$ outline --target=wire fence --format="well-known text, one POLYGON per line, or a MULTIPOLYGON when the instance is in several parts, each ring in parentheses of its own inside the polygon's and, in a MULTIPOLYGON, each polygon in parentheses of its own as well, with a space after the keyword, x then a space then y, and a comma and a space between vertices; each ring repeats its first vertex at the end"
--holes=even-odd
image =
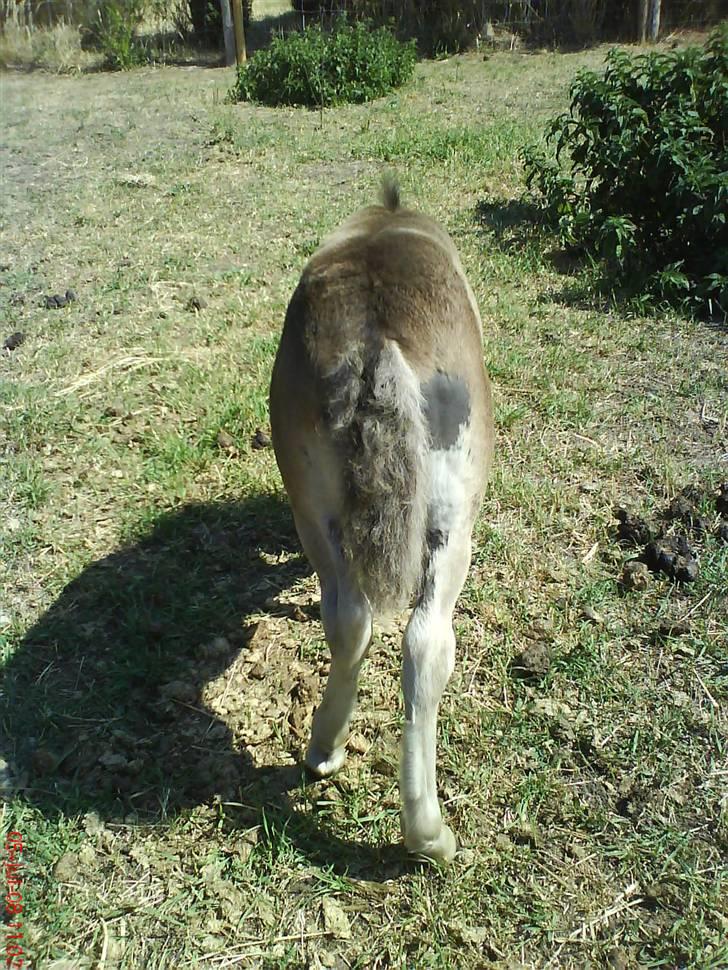
MULTIPOLYGON (((638 0, 456 0, 332 0, 292 0, 291 7, 299 15, 290 21, 292 27, 317 22, 325 26, 341 14, 356 18, 368 17, 376 23, 393 23, 399 33, 417 37, 426 49, 461 49, 479 42, 501 44, 515 37, 534 43, 572 42, 583 45, 605 39, 632 39, 636 36, 638 0)), ((59 22, 80 23, 100 0, 0 0, 0 25, 10 21, 28 28, 47 27, 59 22)), ((706 27, 728 17, 728 0, 662 0, 662 35, 677 29, 706 27)), ((147 0, 148 4, 157 8, 186 6, 183 0, 147 0)))
MULTIPOLYGON (((418 38, 428 51, 461 49, 481 42, 499 46, 513 44, 518 40, 542 44, 570 43, 584 45, 604 40, 632 40, 637 37, 639 0, 457 0, 433 0, 422 2, 411 0, 293 0, 293 6, 299 14, 301 25, 316 22, 326 25, 338 16, 368 17, 376 23, 392 23, 400 33, 418 38)), ((662 37, 676 29, 702 29, 728 17, 728 0, 662 0, 662 37)))
POLYGON ((51 27, 60 22, 74 24, 82 20, 91 5, 90 0, 0 0, 0 23, 13 23, 30 28, 51 27))

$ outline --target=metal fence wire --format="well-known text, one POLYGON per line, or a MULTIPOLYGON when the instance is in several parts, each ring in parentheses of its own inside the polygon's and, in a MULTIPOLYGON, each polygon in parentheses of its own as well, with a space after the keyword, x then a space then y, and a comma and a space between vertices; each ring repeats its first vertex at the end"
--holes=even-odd
MULTIPOLYGON (((291 0, 291 6, 299 15, 299 24, 319 22, 325 26, 341 14, 357 18, 367 17, 376 23, 393 23, 401 33, 416 36, 430 49, 459 49, 481 42, 508 42, 508 37, 518 37, 530 42, 543 43, 566 41, 589 43, 602 39, 630 39, 635 38, 638 0, 460 0, 291 0)), ((51 26, 59 21, 79 23, 102 0, 0 0, 0 24, 10 21, 29 28, 51 26)), ((703 28, 728 17, 728 0, 662 0, 662 36, 674 29, 703 28)), ((158 0, 150 0, 150 6, 165 6, 158 0)))
MULTIPOLYGON (((376 23, 392 23, 402 33, 417 36, 428 49, 460 49, 477 43, 508 44, 519 38, 534 43, 572 42, 578 44, 594 43, 600 40, 628 40, 636 38, 639 0, 465 0, 459 3, 452 0, 325 0, 293 0, 293 5, 300 16, 302 26, 317 21, 325 25, 342 14, 359 18, 367 17, 376 23)), ((728 0, 662 0, 662 37, 674 29, 702 29, 728 17, 728 0)))

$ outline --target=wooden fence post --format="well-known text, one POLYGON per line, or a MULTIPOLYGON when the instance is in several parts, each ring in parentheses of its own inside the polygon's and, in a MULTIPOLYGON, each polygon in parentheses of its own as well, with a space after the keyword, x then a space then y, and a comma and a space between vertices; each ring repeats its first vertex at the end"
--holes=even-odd
POLYGON ((651 0, 651 5, 649 23, 649 38, 652 43, 657 42, 660 28, 661 12, 661 0, 651 0))
POLYGON ((646 41, 647 35, 647 26, 650 4, 650 0, 639 0, 637 18, 637 40, 643 45, 646 41))
POLYGON ((639 0, 637 22, 637 33, 639 42, 643 44, 648 40, 653 44, 658 40, 660 27, 661 15, 661 0, 639 0))
POLYGON ((230 0, 220 0, 221 11, 225 48, 226 66, 232 66, 235 62, 235 44, 233 24, 230 5, 230 0))
POLYGON ((232 4, 232 14, 234 26, 234 30, 236 61, 238 65, 246 62, 247 58, 242 0, 231 0, 232 4))

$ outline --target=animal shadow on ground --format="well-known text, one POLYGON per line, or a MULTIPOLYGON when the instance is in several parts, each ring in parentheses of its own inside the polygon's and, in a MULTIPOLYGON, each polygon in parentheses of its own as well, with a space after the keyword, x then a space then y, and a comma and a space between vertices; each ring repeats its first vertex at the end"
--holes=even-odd
MULTIPOLYGON (((253 637, 256 625, 247 618, 265 610, 273 597, 311 570, 300 553, 287 504, 272 495, 259 495, 237 504, 196 504, 162 514, 140 539, 91 564, 62 591, 61 595, 29 631, 7 665, 0 707, 6 758, 26 799, 47 817, 96 811, 102 819, 155 823, 216 799, 238 805, 228 817, 233 827, 257 825, 265 815, 265 831, 285 828, 286 835, 309 860, 357 875, 380 871, 382 862, 396 860, 401 850, 348 843, 329 832, 309 810, 296 810, 288 793, 308 784, 300 764, 259 765, 250 749, 236 742, 229 725, 204 706, 201 696, 206 685, 227 670, 253 637)), ((284 645, 294 659, 296 644, 284 645)))
POLYGON ((492 237, 505 252, 522 250, 524 246, 542 238, 543 234, 543 220, 539 209, 535 204, 515 199, 504 201, 484 200, 478 202, 475 209, 475 220, 482 231, 492 237))
POLYGON ((594 290, 594 281, 584 276, 583 270, 588 266, 583 253, 552 245, 556 240, 556 234, 544 221, 543 213, 536 204, 523 200, 511 199, 506 201, 480 200, 476 206, 475 219, 480 234, 504 253, 514 256, 521 262, 526 261, 535 266, 545 264, 569 280, 559 292, 549 294, 548 301, 591 309, 595 304, 604 302, 594 290))

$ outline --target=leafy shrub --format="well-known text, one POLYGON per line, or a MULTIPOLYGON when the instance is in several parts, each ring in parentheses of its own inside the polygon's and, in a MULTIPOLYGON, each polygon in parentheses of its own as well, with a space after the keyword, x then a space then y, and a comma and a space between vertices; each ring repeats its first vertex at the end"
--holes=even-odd
POLYGON ((316 26, 307 27, 303 32, 273 39, 269 48, 256 52, 249 62, 238 69, 237 81, 229 95, 231 100, 253 100, 272 105, 295 104, 322 107, 348 102, 361 103, 381 96, 404 83, 412 74, 416 59, 414 42, 400 43, 387 28, 372 29, 371 25, 361 22, 351 26, 341 19, 329 33, 316 26))
POLYGON ((145 0, 112 0, 98 4, 86 21, 83 30, 84 45, 96 48, 104 55, 106 63, 113 68, 124 70, 145 62, 147 58, 145 50, 136 35, 144 15, 145 0))
POLYGON ((552 154, 531 147, 524 152, 527 185, 539 198, 547 219, 557 225, 564 243, 602 260, 615 283, 629 294, 643 294, 650 301, 665 301, 702 310, 728 312, 728 24, 724 24, 711 34, 705 47, 635 56, 615 49, 608 54, 605 75, 582 71, 572 84, 570 110, 550 122, 545 135, 552 154))

